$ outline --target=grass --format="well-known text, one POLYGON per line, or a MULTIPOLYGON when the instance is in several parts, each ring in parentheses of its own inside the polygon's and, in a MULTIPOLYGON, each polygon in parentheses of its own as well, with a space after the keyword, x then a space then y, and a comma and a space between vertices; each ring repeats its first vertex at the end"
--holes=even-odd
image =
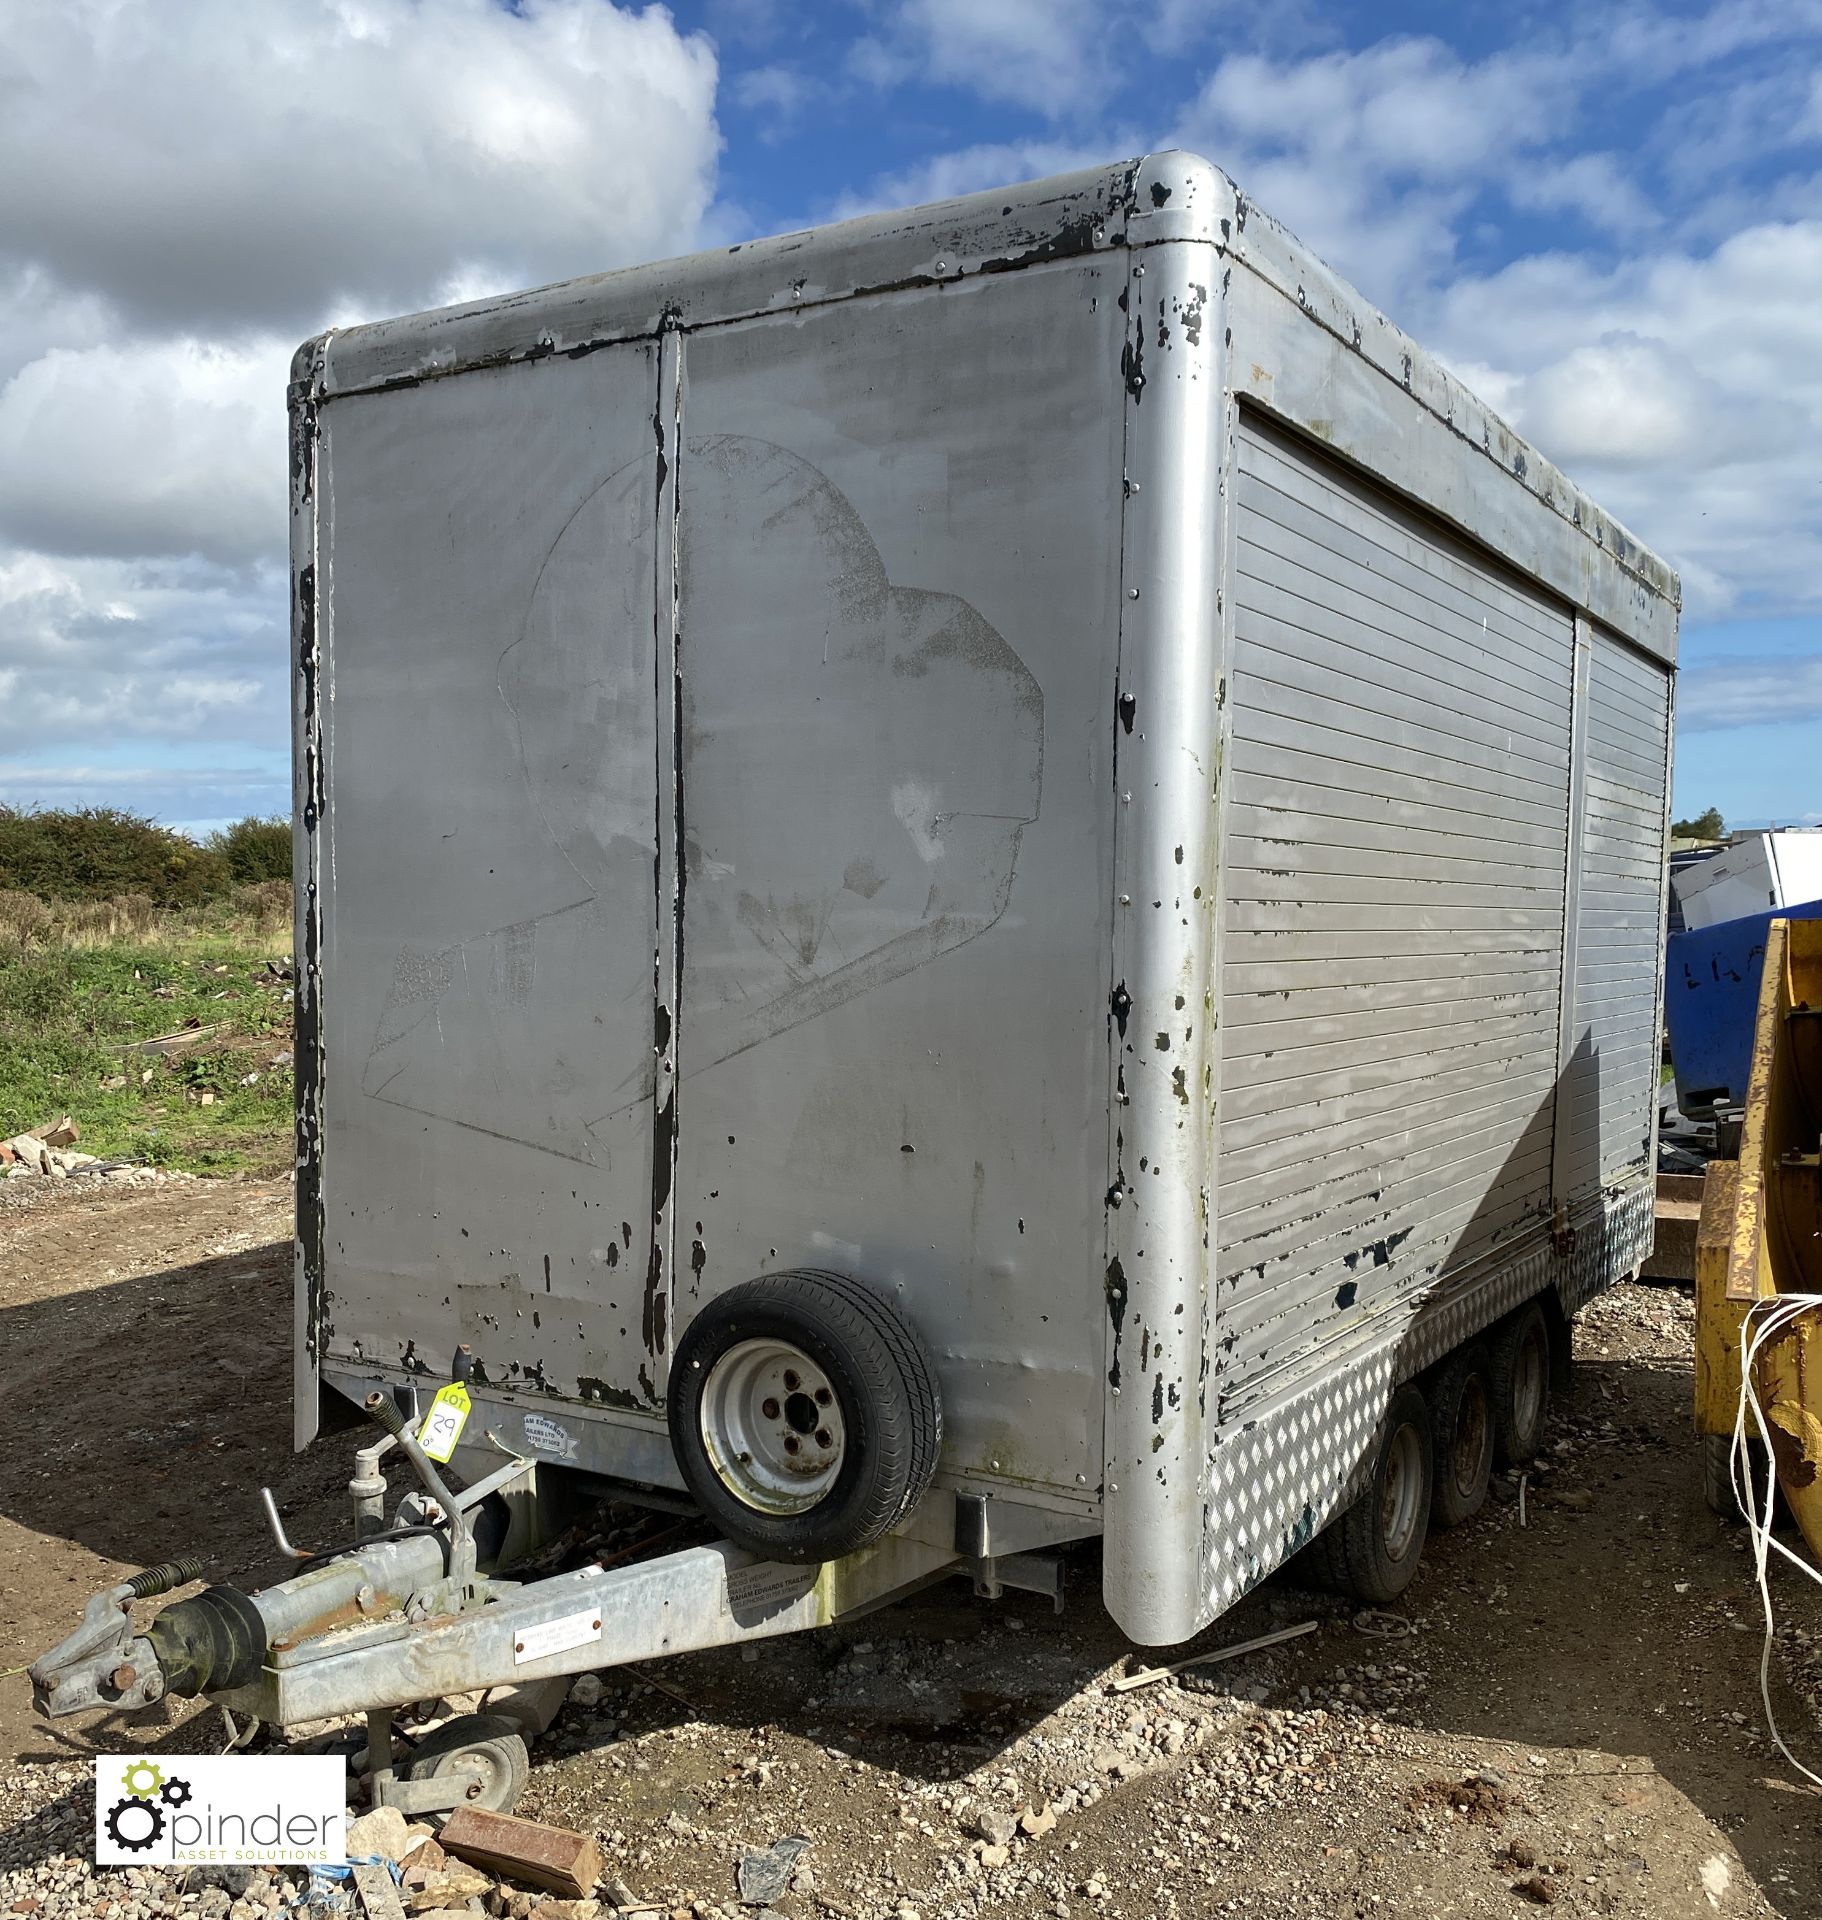
POLYGON ((57 932, 39 924, 28 937, 0 916, 0 1139, 70 1114, 80 1127, 80 1151, 198 1173, 279 1172, 292 1158, 291 1008, 284 995, 290 983, 267 966, 290 952, 290 926, 269 901, 155 916, 143 924, 123 924, 112 940, 92 919, 57 932), (202 1027, 222 1029, 169 1057, 131 1052, 129 1043, 202 1027))

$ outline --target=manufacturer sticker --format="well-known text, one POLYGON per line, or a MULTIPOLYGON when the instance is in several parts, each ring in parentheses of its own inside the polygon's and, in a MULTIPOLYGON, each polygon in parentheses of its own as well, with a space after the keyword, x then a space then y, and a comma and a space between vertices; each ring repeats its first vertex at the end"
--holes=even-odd
POLYGON ((561 1423, 542 1413, 526 1413, 523 1418, 523 1432, 525 1444, 534 1451, 564 1460, 573 1460, 577 1454, 579 1438, 561 1423))

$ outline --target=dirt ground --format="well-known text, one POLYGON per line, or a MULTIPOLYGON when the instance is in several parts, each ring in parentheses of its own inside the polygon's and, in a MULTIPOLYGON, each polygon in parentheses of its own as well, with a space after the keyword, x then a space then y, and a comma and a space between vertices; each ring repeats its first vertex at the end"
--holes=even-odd
MULTIPOLYGON (((1195 1651, 1310 1619, 1320 1630, 1271 1652, 1118 1696, 1105 1683, 1135 1660, 1099 1605, 1096 1549, 1068 1555, 1066 1611, 1025 1595, 989 1605, 956 1581, 859 1622, 756 1650, 697 1656, 587 1682, 537 1749, 523 1811, 596 1831, 609 1874, 661 1910, 740 1911, 734 1874, 742 1851, 797 1834, 811 1841, 775 1908, 789 1919, 994 1913, 1166 1920, 1166 1916, 1575 1915, 1822 1914, 1822 1807, 1769 1746, 1758 1705, 1759 1617, 1743 1536, 1704 1508, 1688 1421, 1692 1304, 1676 1287, 1628 1286, 1596 1302, 1579 1323, 1577 1383, 1520 1512, 1510 1481, 1476 1522, 1434 1540, 1388 1635, 1361 1631, 1349 1608, 1283 1572, 1212 1628, 1195 1651)), ((289 1185, 243 1181, 77 1195, 44 1189, 0 1206, 0 1916, 229 1913, 229 1896, 88 1865, 93 1792, 84 1754, 136 1744, 197 1749, 215 1737, 213 1714, 159 1707, 125 1727, 36 1721, 21 1667, 70 1629, 88 1592, 183 1550, 208 1554, 210 1578, 255 1583, 277 1572, 256 1499, 269 1483, 300 1542, 339 1539, 353 1436, 289 1452, 289 1185)), ((1796 1751, 1822 1772, 1816 1706, 1822 1591, 1785 1577, 1772 1668, 1780 1719, 1796 1751)), ((284 1903, 277 1880, 233 1900, 236 1920, 284 1903)))

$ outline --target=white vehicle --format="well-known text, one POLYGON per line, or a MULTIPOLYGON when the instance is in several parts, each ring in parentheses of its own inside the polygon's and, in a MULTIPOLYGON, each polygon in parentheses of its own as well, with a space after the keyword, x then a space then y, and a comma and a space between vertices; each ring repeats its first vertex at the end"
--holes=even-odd
POLYGON ((1683 864, 1674 871, 1671 882, 1686 928, 1693 930, 1744 917, 1801 905, 1822 897, 1822 828, 1776 830, 1738 836, 1731 844, 1703 858, 1683 864))

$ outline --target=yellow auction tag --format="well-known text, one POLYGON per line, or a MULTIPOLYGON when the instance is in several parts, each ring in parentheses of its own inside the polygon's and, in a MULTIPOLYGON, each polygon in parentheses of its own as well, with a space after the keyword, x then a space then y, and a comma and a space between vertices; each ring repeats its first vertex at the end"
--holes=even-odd
POLYGON ((420 1427, 417 1438, 427 1458, 440 1464, 450 1460, 472 1408, 471 1398, 462 1383, 450 1383, 438 1393, 420 1427))

